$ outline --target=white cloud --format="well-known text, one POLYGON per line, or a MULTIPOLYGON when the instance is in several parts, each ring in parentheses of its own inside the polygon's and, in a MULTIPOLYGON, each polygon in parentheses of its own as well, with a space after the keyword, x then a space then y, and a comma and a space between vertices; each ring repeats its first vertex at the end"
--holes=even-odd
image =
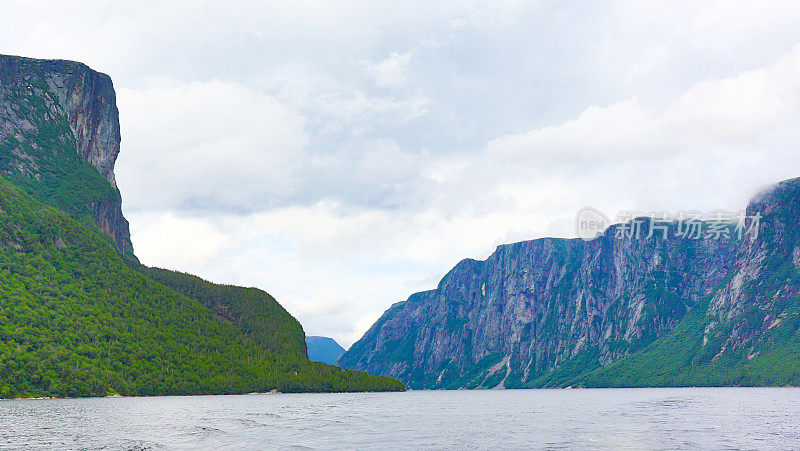
POLYGON ((291 174, 302 162, 307 138, 303 131, 304 119, 298 112, 282 104, 270 95, 255 91, 236 83, 214 80, 207 82, 179 82, 163 80, 141 89, 119 89, 118 100, 125 151, 120 154, 117 171, 121 189, 125 192, 126 207, 133 209, 184 208, 189 209, 250 209, 255 202, 269 203, 268 195, 277 192, 289 192, 292 188, 291 174))
POLYGON ((213 264, 213 259, 218 258, 221 252, 231 244, 228 238, 209 222, 201 219, 183 218, 170 213, 165 213, 149 218, 147 227, 138 231, 135 228, 131 239, 141 247, 137 251, 138 257, 147 262, 156 262, 160 265, 172 268, 181 268, 200 264, 205 265, 213 264))
POLYGON ((409 71, 408 66, 412 57, 412 52, 408 52, 402 53, 392 52, 390 56, 378 62, 373 62, 367 61, 363 63, 367 74, 374 79, 376 84, 383 87, 400 86, 408 83, 409 71))
POLYGON ((606 107, 593 106, 586 109, 575 119, 559 124, 535 129, 521 134, 506 135, 489 142, 489 158, 510 165, 521 165, 545 162, 575 166, 583 164, 606 165, 626 160, 649 158, 651 162, 655 156, 664 155, 674 158, 688 152, 694 155, 724 150, 727 155, 738 152, 752 153, 771 152, 763 147, 771 136, 795 123, 800 112, 800 44, 784 55, 771 66, 747 71, 731 77, 698 82, 661 112, 648 111, 636 99, 621 101, 606 107))
POLYGON ((577 164, 583 161, 610 161, 633 156, 638 153, 647 153, 652 142, 653 124, 636 100, 618 102, 607 107, 592 106, 583 111, 578 118, 561 124, 535 129, 526 133, 502 136, 490 142, 488 146, 493 158, 505 162, 515 162, 547 159, 560 161, 569 164, 577 164))

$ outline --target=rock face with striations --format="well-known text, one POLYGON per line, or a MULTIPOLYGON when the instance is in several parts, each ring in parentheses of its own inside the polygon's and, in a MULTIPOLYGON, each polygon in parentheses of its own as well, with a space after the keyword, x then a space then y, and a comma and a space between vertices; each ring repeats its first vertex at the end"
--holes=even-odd
POLYGON ((734 269, 724 284, 710 302, 709 313, 711 320, 704 332, 704 346, 713 346, 715 358, 728 351, 745 350, 751 359, 758 354, 758 344, 763 341, 776 341, 770 334, 788 324, 790 318, 797 330, 798 302, 800 298, 800 178, 784 181, 759 194, 748 206, 748 216, 760 215, 760 226, 751 228, 745 236, 736 258, 734 269))
POLYGON ((121 201, 114 175, 114 165, 120 149, 120 129, 114 89, 110 77, 92 70, 84 64, 59 60, 42 60, 0 55, 0 175, 12 179, 21 186, 37 183, 47 185, 75 183, 74 194, 68 198, 48 200, 74 216, 91 215, 98 226, 112 238, 122 253, 132 253, 128 224, 121 211, 121 201), (99 176, 89 180, 79 162, 85 162, 96 170, 99 176))
POLYGON ((675 237, 676 224, 672 224, 666 238, 657 234, 652 237, 618 234, 618 225, 608 229, 605 234, 591 241, 546 238, 500 246, 486 261, 464 260, 446 275, 435 290, 414 294, 406 301, 394 305, 337 362, 340 366, 396 377, 412 388, 483 388, 537 386, 537 380, 570 359, 583 357, 604 365, 642 348, 670 331, 698 301, 713 294, 733 265, 737 244, 734 237, 710 240, 696 240, 675 237))

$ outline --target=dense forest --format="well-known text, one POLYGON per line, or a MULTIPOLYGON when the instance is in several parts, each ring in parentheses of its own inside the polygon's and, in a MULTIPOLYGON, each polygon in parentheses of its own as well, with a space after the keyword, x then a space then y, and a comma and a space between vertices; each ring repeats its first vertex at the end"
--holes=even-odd
POLYGON ((110 394, 135 395, 262 392, 275 389, 282 392, 309 391, 403 390, 397 381, 310 362, 303 356, 270 352, 231 323, 219 320, 201 303, 152 280, 130 267, 101 232, 87 228, 61 212, 37 202, 4 180, 0 180, 0 397, 40 396, 101 396, 110 394))
POLYGON ((214 284, 189 274, 158 268, 138 266, 138 269, 153 280, 160 282, 176 291, 199 301, 221 319, 232 323, 243 332, 258 342, 260 346, 274 353, 296 357, 306 357, 306 347, 302 325, 293 317, 269 294, 256 288, 247 288, 229 285, 214 284))

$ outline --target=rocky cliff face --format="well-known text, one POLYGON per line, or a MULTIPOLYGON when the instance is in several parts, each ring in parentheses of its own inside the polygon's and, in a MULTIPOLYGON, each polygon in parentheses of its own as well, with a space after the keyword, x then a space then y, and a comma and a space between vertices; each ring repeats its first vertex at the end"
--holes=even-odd
POLYGON ((760 216, 759 223, 749 229, 738 252, 734 268, 727 281, 714 296, 709 306, 710 324, 706 327, 703 339, 705 346, 712 347, 717 358, 726 352, 746 350, 750 359, 759 354, 756 345, 765 339, 776 328, 781 328, 789 317, 796 319, 800 297, 800 213, 800 178, 782 182, 760 194, 750 203, 747 210, 750 217, 760 216))
POLYGON ((396 377, 412 388, 483 388, 529 386, 564 362, 583 355, 604 365, 638 350, 670 331, 698 301, 713 295, 733 266, 737 243, 733 237, 708 240, 677 238, 673 223, 666 238, 657 234, 653 237, 618 236, 617 227, 612 227, 602 236, 589 242, 549 238, 500 246, 486 261, 464 260, 443 278, 437 289, 412 295, 407 301, 393 305, 365 335, 338 360, 340 366, 396 377))
POLYGON ((556 386, 622 387, 655 386, 771 386, 800 385, 800 178, 783 182, 759 195, 748 207, 747 230, 736 253, 733 267, 713 296, 700 302, 672 331, 646 348, 607 366, 580 372, 563 370, 569 367, 581 367, 580 362, 569 362, 549 376, 556 386))
POLYGON ((40 60, 0 55, 0 173, 41 199, 78 217, 85 211, 92 215, 99 227, 111 236, 122 252, 132 252, 128 224, 121 212, 121 201, 114 177, 114 165, 120 149, 120 130, 114 90, 111 80, 107 75, 96 72, 81 63, 57 60, 40 60), (73 157, 92 166, 108 186, 104 186, 100 181, 87 179, 84 169, 72 161, 73 157), (63 187, 70 183, 84 183, 84 187, 70 186, 66 193, 63 187), (62 199, 54 199, 58 184, 62 199), (81 205, 72 205, 80 201, 81 205))

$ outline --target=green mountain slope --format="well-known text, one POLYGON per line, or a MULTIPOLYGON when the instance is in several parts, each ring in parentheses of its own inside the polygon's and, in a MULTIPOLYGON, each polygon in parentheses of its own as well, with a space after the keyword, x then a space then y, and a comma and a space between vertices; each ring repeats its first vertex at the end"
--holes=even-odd
POLYGON ((629 387, 700 386, 800 386, 800 316, 796 306, 789 310, 781 323, 767 332, 762 339, 751 347, 722 351, 718 345, 725 333, 729 333, 730 329, 724 328, 717 336, 717 342, 704 340, 705 331, 714 323, 715 317, 707 315, 702 304, 666 336, 641 351, 603 367, 598 364, 595 352, 590 351, 579 355, 533 383, 528 387, 629 387))
POLYGON ((554 371, 521 388, 558 387, 628 387, 735 386, 780 386, 787 385, 800 386, 800 317, 796 307, 786 316, 787 320, 769 331, 765 338, 750 349, 743 348, 718 354, 720 350, 713 342, 704 341, 704 332, 714 321, 714 317, 706 315, 707 302, 700 305, 666 336, 656 341, 645 349, 603 367, 598 363, 596 350, 589 350, 578 355, 554 371))
POLYGON ((719 349, 708 342, 704 345, 704 330, 715 320, 700 309, 690 315, 669 334, 646 349, 588 374, 561 382, 561 386, 608 387, 701 386, 751 386, 800 385, 800 318, 796 306, 783 323, 769 332, 753 349, 741 348, 718 355, 719 349))
POLYGON ((0 396, 82 396, 110 394, 140 395, 209 393, 239 393, 270 390, 297 391, 399 390, 403 386, 395 381, 310 362, 306 359, 270 353, 232 324, 218 320, 198 301, 180 294, 130 268, 105 236, 38 202, 4 180, 0 180, 0 396))
POLYGON ((141 266, 139 270, 149 277, 171 288, 176 291, 199 301, 213 312, 218 318, 231 323, 252 338, 264 348, 272 352, 293 357, 306 357, 306 347, 302 325, 293 317, 269 294, 256 288, 246 288, 235 286, 214 284, 192 275, 175 271, 141 266))

